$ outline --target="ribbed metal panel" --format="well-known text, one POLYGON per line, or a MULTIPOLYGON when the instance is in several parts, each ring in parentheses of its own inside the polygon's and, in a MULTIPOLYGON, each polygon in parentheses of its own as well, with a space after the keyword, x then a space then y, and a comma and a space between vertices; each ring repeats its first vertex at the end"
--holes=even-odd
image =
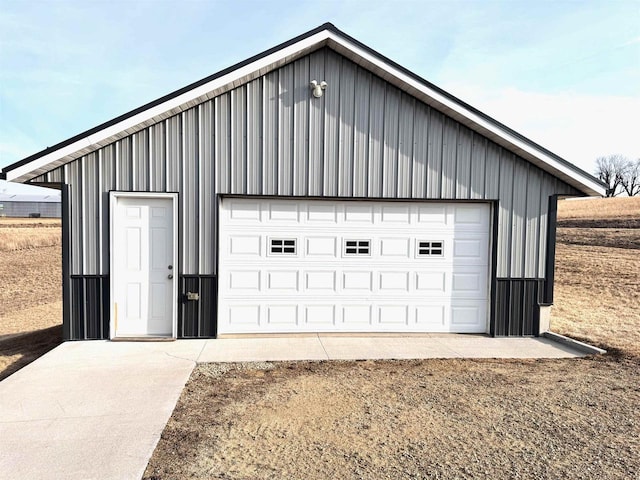
POLYGON ((471 198, 470 192, 471 182, 470 176, 471 172, 471 155, 473 144, 473 137, 472 133, 467 127, 460 125, 458 133, 458 137, 456 157, 456 170, 455 177, 456 187, 455 198, 462 199, 466 199, 471 198))
POLYGON ((247 85, 247 93, 246 110, 243 114, 246 116, 247 140, 247 149, 246 153, 247 163, 246 167, 247 185, 246 192, 249 194, 262 194, 262 160, 263 156, 262 152, 263 144, 262 139, 263 125, 262 98, 263 94, 262 89, 262 79, 256 79, 247 85))
POLYGON ((400 198, 412 198, 412 181, 413 177, 412 173, 413 147, 415 104, 415 99, 407 95, 402 95, 400 105, 399 114, 397 160, 397 175, 398 181, 396 189, 396 195, 400 198))
POLYGON ((369 112, 370 110, 369 133, 369 181, 368 196, 377 198, 382 197, 383 192, 382 187, 383 165, 384 129, 385 105, 385 83, 377 77, 373 77, 371 87, 369 112))
POLYGON ((412 194, 413 198, 427 198, 427 186, 429 142, 429 129, 430 107, 416 101, 415 105, 413 135, 413 155, 412 178, 412 194))
POLYGON ((280 68, 279 81, 279 93, 278 97, 279 105, 279 139, 278 143, 279 147, 278 160, 278 194, 283 195, 293 195, 293 155, 295 139, 293 130, 294 126, 294 92, 295 88, 294 81, 294 70, 293 63, 280 68))
POLYGON ((243 86, 231 91, 231 176, 231 193, 247 193, 247 127, 246 104, 246 87, 243 86))
POLYGON ((215 222, 216 218, 215 197, 215 143, 213 134, 215 121, 214 103, 209 101, 200 106, 198 120, 200 125, 199 146, 200 172, 198 177, 199 181, 198 189, 199 193, 198 203, 199 209, 199 238, 198 242, 199 258, 199 274, 208 274, 214 271, 215 255, 214 249, 204 247, 208 245, 215 245, 215 222))
MULTIPOLYGON (((487 146, 488 140, 480 135, 473 133, 472 138, 470 174, 470 198, 474 199, 493 198, 489 196, 485 196, 485 186, 487 170, 486 166, 487 150, 487 146)), ((490 176, 493 173, 489 172, 490 176)))
POLYGON ((149 191, 149 172, 150 168, 149 143, 149 129, 145 129, 132 135, 132 148, 133 190, 138 191, 149 191))
POLYGON ((149 176, 149 190, 157 192, 165 191, 166 187, 166 137, 165 122, 162 122, 149 128, 149 145, 150 151, 149 155, 150 159, 149 176))
MULTIPOLYGON (((324 131, 324 165, 322 177, 314 180, 321 183, 324 195, 329 196, 336 196, 338 192, 338 184, 339 130, 340 126, 339 122, 340 114, 339 104, 340 96, 340 82, 341 58, 333 52, 328 52, 326 59, 326 71, 324 76, 324 80, 331 86, 325 92, 323 97, 325 102, 324 131)), ((315 79, 318 81, 322 81, 322 79, 315 79)))
POLYGON ((455 198, 456 182, 456 165, 458 134, 458 123, 445 116, 443 135, 442 154, 442 184, 441 197, 449 199, 455 198))
POLYGON ((99 238, 99 251, 94 253, 98 258, 98 274, 103 275, 108 274, 110 258, 109 253, 109 205, 108 192, 116 189, 116 150, 114 144, 101 149, 98 153, 99 173, 100 178, 99 187, 99 201, 98 210, 100 219, 99 223, 101 227, 99 238))
POLYGON ((267 195, 273 195, 277 194, 278 186, 278 178, 279 126, 278 103, 279 87, 278 72, 277 70, 268 74, 263 77, 263 156, 262 163, 263 193, 267 195))
POLYGON ((199 174, 198 117, 199 107, 187 110, 181 114, 183 130, 182 144, 183 148, 182 174, 182 188, 180 189, 182 204, 181 228, 182 232, 182 245, 180 253, 182 257, 182 270, 192 273, 198 273, 199 245, 199 174))
MULTIPOLYGON (((315 101, 309 103, 309 151, 308 174, 308 194, 314 196, 321 196, 323 193, 323 185, 321 181, 323 175, 324 143, 324 116, 326 95, 315 101)), ((309 71, 309 79, 319 81, 324 80, 325 64, 325 55, 315 55, 310 58, 309 71)))
POLYGON ((309 97, 309 58, 306 57, 293 64, 294 68, 293 79, 294 82, 293 93, 294 116, 293 121, 293 155, 292 160, 293 182, 293 194, 301 196, 308 194, 308 175, 309 153, 309 102, 307 101, 309 97))
POLYGON ((525 253, 524 249, 527 196, 528 175, 528 164, 513 160, 513 192, 510 216, 511 220, 510 224, 511 232, 510 252, 505 252, 506 255, 510 255, 511 261, 511 267, 510 271, 506 276, 513 278, 520 278, 524 276, 525 253))
POLYGON ((214 337, 216 334, 216 309, 217 305, 216 298, 216 280, 215 276, 206 276, 188 275, 186 276, 180 276, 180 302, 178 318, 178 336, 185 338, 201 338, 214 337), (190 301, 186 300, 186 296, 187 292, 198 293, 200 297, 200 301, 190 301))
POLYGON ((341 67, 341 73, 339 81, 339 112, 340 110, 338 137, 339 141, 338 154, 338 195, 349 197, 353 196, 354 163, 354 133, 355 113, 354 109, 355 101, 355 84, 356 72, 354 64, 343 61, 341 67))
POLYGON ((98 274, 100 246, 99 238, 101 228, 99 211, 100 209, 100 187, 99 182, 100 178, 100 174, 98 158, 98 153, 91 153, 85 157, 82 166, 82 210, 83 214, 82 233, 84 244, 83 268, 82 269, 83 274, 92 275, 98 274))
POLYGON ((427 198, 442 198, 441 193, 442 178, 443 134, 443 128, 444 116, 439 112, 430 108, 429 131, 429 138, 427 162, 428 167, 427 178, 427 198))
POLYGON ((83 204, 82 197, 83 194, 82 189, 83 184, 81 174, 83 157, 78 160, 66 165, 65 168, 66 183, 70 184, 70 195, 71 213, 70 217, 72 226, 71 229, 71 274, 81 274, 83 267, 83 257, 84 259, 83 248, 84 241, 83 232, 83 219, 82 208, 83 204))
POLYGON ((498 200, 497 276, 508 278, 543 278, 545 273, 546 217, 549 195, 578 193, 572 188, 391 85, 330 50, 323 49, 120 140, 78 160, 39 177, 40 181, 62 181, 70 185, 72 231, 72 274, 108 274, 108 191, 117 189, 179 192, 180 273, 187 275, 215 275, 216 235, 215 203, 217 194, 305 195, 385 198, 498 200), (312 79, 329 83, 322 98, 312 98, 309 83, 312 79))

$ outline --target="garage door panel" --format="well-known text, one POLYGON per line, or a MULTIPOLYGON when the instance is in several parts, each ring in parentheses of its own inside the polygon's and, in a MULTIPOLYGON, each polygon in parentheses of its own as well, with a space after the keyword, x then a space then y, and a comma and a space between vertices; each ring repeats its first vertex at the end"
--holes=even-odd
POLYGON ((337 324, 336 313, 336 305, 324 305, 321 304, 317 305, 305 305, 305 324, 315 326, 333 327, 337 324))
POLYGON ((228 212, 228 218, 237 221, 248 221, 259 222, 261 219, 261 213, 260 202, 255 201, 237 200, 230 200, 227 207, 226 212, 228 212))
POLYGON ((414 322, 415 326, 422 330, 440 331, 446 327, 447 323, 446 312, 447 310, 445 305, 439 304, 434 305, 417 305, 414 309, 414 322))
POLYGON ((421 295, 430 294, 440 296, 447 292, 446 285, 446 273, 443 271, 419 271, 415 273, 415 288, 421 295))
POLYGON ((260 320, 261 306, 256 304, 257 305, 229 305, 226 309, 228 320, 231 327, 236 327, 243 331, 248 328, 252 328, 254 329, 260 326, 260 320))
POLYGON ((322 257, 322 261, 328 258, 338 258, 338 252, 337 247, 338 243, 338 239, 335 237, 321 236, 323 237, 307 236, 305 239, 305 243, 306 247, 304 253, 307 258, 322 257))
POLYGON ((372 318, 373 308, 372 304, 359 303, 361 304, 354 303, 349 304, 342 305, 342 316, 341 321, 343 326, 347 324, 356 328, 372 324, 373 316, 372 318))
POLYGON ((310 292, 317 293, 324 292, 328 292, 332 294, 336 292, 336 271, 305 271, 305 289, 310 292))
POLYGON ((269 325, 282 326, 296 326, 298 323, 298 310, 299 308, 297 304, 277 304, 273 305, 266 306, 266 314, 267 322, 269 325))
POLYGON ((270 221, 281 222, 288 222, 299 223, 299 204, 292 202, 270 202, 268 205, 268 218, 270 221))
POLYGON ((428 224, 432 227, 437 226, 446 226, 448 222, 447 207, 443 204, 434 204, 430 205, 419 205, 416 209, 416 222, 420 224, 428 224))
POLYGON ((261 280, 261 272, 257 270, 233 270, 228 273, 228 290, 235 292, 240 292, 244 293, 251 292, 256 293, 260 291, 261 285, 260 278, 261 280))
POLYGON ((379 280, 378 284, 379 292, 382 294, 389 292, 393 294, 396 294, 400 292, 409 293, 409 272, 393 271, 388 272, 379 272, 378 275, 379 280))
POLYGON ((454 206, 454 213, 453 217, 456 228, 470 227, 471 228, 480 229, 483 231, 488 231, 489 219, 488 210, 478 208, 477 205, 471 204, 454 206))
POLYGON ((296 270, 277 270, 273 271, 267 271, 267 290, 266 294, 272 293, 284 293, 295 294, 299 292, 299 272, 296 270))
POLYGON ((459 263, 461 262, 468 263, 472 261, 486 265, 488 260, 486 256, 488 240, 489 239, 481 237, 479 238, 453 239, 453 260, 459 263))
POLYGON ((302 332, 368 332, 485 332, 487 327, 490 209, 487 204, 418 203, 299 200, 275 200, 234 199, 221 203, 220 258, 219 333, 302 332), (352 245, 347 253, 347 241, 365 242, 366 248, 356 251, 352 245), (283 240, 294 240, 295 248, 285 253, 283 240))
POLYGON ((477 304, 469 303, 467 304, 456 304, 451 307, 451 326, 453 331, 458 331, 481 332, 485 331, 486 313, 486 303, 477 304))
POLYGON ((229 237, 228 246, 229 246, 228 253, 232 256, 236 255, 245 256, 260 257, 262 251, 261 247, 262 239, 260 235, 253 235, 249 236, 243 235, 236 235, 229 237))
POLYGON ((382 325, 401 325, 406 326, 409 322, 409 307, 404 305, 380 305, 378 308, 378 323, 382 325))
POLYGON ((392 257, 403 257, 407 259, 411 258, 410 239, 406 238, 380 238, 377 243, 379 247, 378 251, 381 258, 392 257))
POLYGON ((369 271, 342 271, 342 277, 343 281, 342 286, 343 291, 347 292, 352 291, 360 291, 373 292, 373 272, 369 271))
POLYGON ((328 202, 323 203, 325 204, 307 204, 306 215, 307 222, 311 224, 324 223, 335 224, 338 220, 338 213, 336 205, 328 202))
POLYGON ((402 224, 408 225, 411 221, 411 207, 407 205, 397 204, 399 205, 387 205, 381 207, 381 220, 383 223, 402 224))
POLYGON ((344 204, 344 222, 351 223, 351 222, 358 223, 364 223, 369 225, 374 223, 374 207, 372 203, 369 204, 363 203, 344 204))

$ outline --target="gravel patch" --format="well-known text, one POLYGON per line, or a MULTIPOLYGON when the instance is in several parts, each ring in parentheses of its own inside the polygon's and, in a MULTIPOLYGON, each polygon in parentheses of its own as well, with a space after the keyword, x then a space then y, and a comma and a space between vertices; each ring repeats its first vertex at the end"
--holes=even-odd
POLYGON ((456 360, 328 362, 295 362, 226 365, 212 364, 199 365, 187 385, 144 475, 148 479, 183 478, 253 479, 280 478, 320 479, 333 478, 485 478, 490 479, 588 478, 611 479, 640 477, 640 420, 636 409, 640 401, 637 359, 591 358, 570 360, 456 360))

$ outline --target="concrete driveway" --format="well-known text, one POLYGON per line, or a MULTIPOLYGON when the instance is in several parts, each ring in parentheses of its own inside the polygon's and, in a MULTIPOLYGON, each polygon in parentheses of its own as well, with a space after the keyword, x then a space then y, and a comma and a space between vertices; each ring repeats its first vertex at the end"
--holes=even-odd
POLYGON ((0 479, 139 479, 142 474, 190 374, 197 362, 272 360, 302 360, 408 358, 558 358, 585 355, 569 346, 544 338, 493 338, 471 335, 375 336, 366 337, 315 335, 315 336, 276 338, 271 337, 210 340, 181 340, 173 342, 114 342, 102 341, 66 342, 0 383, 0 479))

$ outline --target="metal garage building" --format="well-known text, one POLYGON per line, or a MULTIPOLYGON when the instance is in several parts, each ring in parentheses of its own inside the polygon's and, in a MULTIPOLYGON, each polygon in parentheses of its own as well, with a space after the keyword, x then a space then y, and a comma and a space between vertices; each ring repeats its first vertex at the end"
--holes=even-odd
POLYGON ((558 196, 604 195, 604 185, 583 171, 353 39, 328 23, 314 30, 3 169, 5 179, 62 188, 63 201, 64 330, 66 339, 79 339, 150 336, 203 337, 230 334, 313 332, 485 332, 491 335, 538 335, 541 312, 552 303, 556 204, 558 196))
POLYGON ((0 217, 19 217, 26 218, 30 217, 61 218, 61 198, 57 191, 53 195, 14 194, 0 193, 0 217))

